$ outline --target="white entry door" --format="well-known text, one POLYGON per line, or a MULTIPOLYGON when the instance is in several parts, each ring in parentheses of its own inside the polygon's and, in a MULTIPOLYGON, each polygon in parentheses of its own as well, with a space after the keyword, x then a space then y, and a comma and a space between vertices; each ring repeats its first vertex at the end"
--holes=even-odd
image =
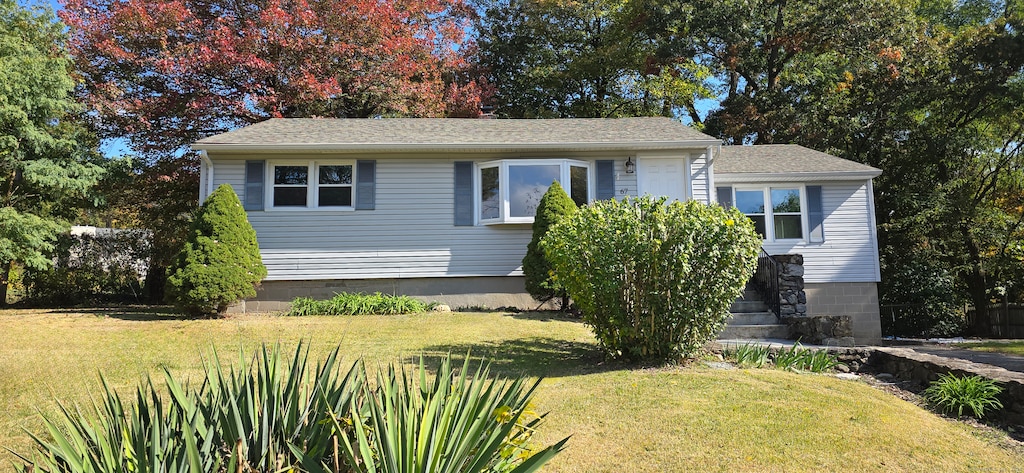
POLYGON ((684 201, 687 197, 686 188, 686 167, 684 158, 644 158, 637 160, 638 190, 640 195, 649 194, 653 196, 665 196, 672 200, 684 201))

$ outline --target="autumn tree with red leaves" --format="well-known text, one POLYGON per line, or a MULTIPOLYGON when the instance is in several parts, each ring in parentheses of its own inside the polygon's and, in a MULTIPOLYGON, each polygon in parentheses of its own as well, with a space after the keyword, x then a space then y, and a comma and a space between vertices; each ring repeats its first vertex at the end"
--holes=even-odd
POLYGON ((126 137, 137 152, 167 155, 200 138, 274 117, 476 116, 485 89, 467 76, 466 53, 473 49, 465 34, 472 10, 461 0, 65 0, 61 17, 71 28, 71 51, 82 76, 85 99, 98 113, 100 131, 108 137, 126 137))

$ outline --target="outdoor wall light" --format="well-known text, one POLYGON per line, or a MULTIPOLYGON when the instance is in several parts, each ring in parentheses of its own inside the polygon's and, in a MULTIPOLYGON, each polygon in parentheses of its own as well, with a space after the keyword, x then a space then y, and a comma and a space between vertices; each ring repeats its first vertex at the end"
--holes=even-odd
POLYGON ((631 174, 635 172, 635 163, 633 162, 631 157, 628 157, 627 160, 624 165, 626 173, 631 174))

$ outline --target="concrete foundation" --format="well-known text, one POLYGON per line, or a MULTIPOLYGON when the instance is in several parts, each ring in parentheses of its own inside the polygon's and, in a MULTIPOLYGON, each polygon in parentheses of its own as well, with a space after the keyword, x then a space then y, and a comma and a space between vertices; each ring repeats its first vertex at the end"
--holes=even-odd
POLYGON ((288 310, 291 301, 297 297, 311 297, 317 299, 329 299, 337 293, 380 293, 411 296, 426 302, 438 302, 449 306, 454 309, 478 307, 496 308, 503 307, 513 307, 526 310, 537 308, 539 304, 526 291, 523 277, 510 276, 506 277, 473 277, 439 278, 337 280, 297 281, 264 281, 257 291, 257 296, 229 308, 229 312, 274 312, 288 310))
POLYGON ((878 344, 881 339, 880 317, 877 288, 877 283, 806 283, 804 288, 807 302, 807 315, 811 316, 820 315, 828 315, 849 316, 855 340, 858 345, 873 344, 878 344))

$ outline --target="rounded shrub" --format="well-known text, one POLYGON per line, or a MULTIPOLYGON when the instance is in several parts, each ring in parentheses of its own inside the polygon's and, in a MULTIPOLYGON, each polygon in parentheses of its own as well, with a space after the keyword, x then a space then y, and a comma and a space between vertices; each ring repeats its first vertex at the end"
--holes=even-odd
POLYGON ((527 247, 527 253, 522 262, 526 290, 535 299, 544 303, 555 298, 561 298, 560 310, 566 310, 568 306, 568 297, 565 290, 555 277, 550 263, 539 246, 541 240, 547 233, 550 227, 560 222, 577 211, 578 207, 557 181, 555 180, 540 200, 532 226, 533 236, 527 247))
POLYGON ((186 243, 174 262, 168 269, 166 291, 168 299, 184 312, 193 315, 201 315, 224 312, 229 305, 244 298, 255 296, 255 288, 268 273, 262 263, 255 232, 247 219, 241 203, 230 185, 223 184, 210 195, 200 208, 192 224, 186 243))
POLYGON ((729 316, 728 307, 739 295, 753 271, 761 241, 749 219, 737 210, 692 201, 667 203, 665 198, 645 197, 623 201, 600 201, 581 209, 574 215, 550 229, 541 244, 559 282, 565 287, 603 348, 615 357, 659 359, 693 355, 720 332, 729 316))

